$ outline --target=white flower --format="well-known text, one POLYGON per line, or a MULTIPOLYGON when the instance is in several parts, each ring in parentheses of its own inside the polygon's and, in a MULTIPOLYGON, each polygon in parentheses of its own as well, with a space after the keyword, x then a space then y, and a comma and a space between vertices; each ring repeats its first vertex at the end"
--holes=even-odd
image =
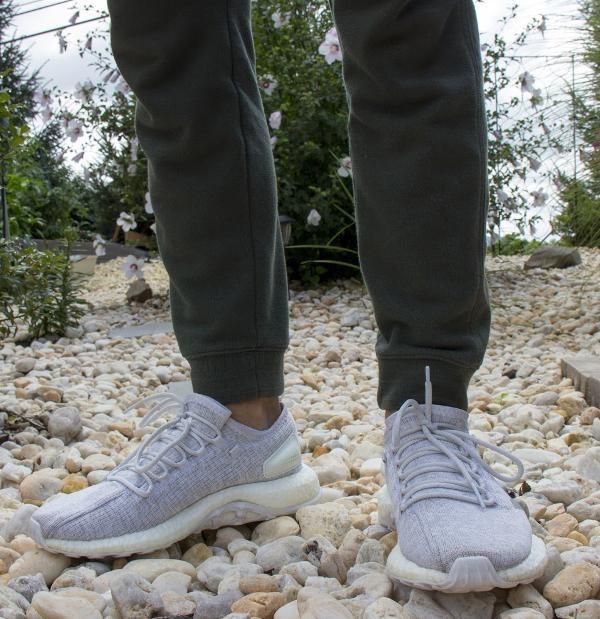
POLYGON ((265 94, 270 95, 272 94, 278 83, 276 79, 270 74, 266 74, 262 79, 260 83, 260 87, 264 90, 265 94))
POLYGON ((316 209, 312 209, 309 213, 307 217, 307 224, 314 226, 318 226, 321 220, 321 216, 317 210, 316 209))
POLYGON ((337 171, 338 175, 342 177, 348 177, 352 175, 352 164, 351 159, 348 155, 340 160, 340 166, 337 171))
POLYGON ((271 17, 274 23, 275 28, 280 28, 288 24, 290 20, 291 14, 290 12, 282 13, 279 10, 273 13, 271 17))
POLYGON ((275 111, 270 115, 269 120, 269 124, 274 130, 278 130, 280 128, 282 119, 282 115, 281 111, 275 111))
POLYGON ((538 191, 531 192, 531 194, 534 199, 534 206, 542 206, 546 203, 548 198, 548 194, 544 192, 540 189, 536 190, 538 191))
POLYGON ((129 213, 125 212, 121 212, 121 213, 116 223, 126 232, 136 228, 137 224, 133 215, 129 213))
POLYGON ((86 80, 83 84, 79 82, 76 83, 74 96, 78 99, 85 103, 91 101, 91 96, 95 88, 94 84, 90 80, 86 80))
POLYGON ((52 97, 50 91, 46 90, 36 90, 34 94, 34 100, 40 105, 44 107, 50 106, 52 103, 52 97))
POLYGON ((320 45, 318 49, 319 53, 324 56, 327 63, 332 64, 333 62, 342 60, 342 54, 336 28, 332 27, 326 34, 325 39, 320 45))
POLYGON ((534 88, 535 78, 527 71, 518 76, 519 81, 523 92, 527 92, 532 93, 534 92, 534 88))
POLYGON ((79 138, 83 136, 83 126, 82 122, 76 119, 71 119, 66 121, 65 130, 66 136, 70 138, 71 142, 76 142, 79 138))
POLYGON ((149 214, 153 214, 154 212, 151 200, 150 193, 146 191, 145 196, 145 202, 144 206, 145 212, 149 214))
POLYGON ((144 259, 140 258, 139 259, 132 255, 126 256, 126 258, 122 268, 127 278, 134 278, 132 277, 143 278, 144 259))
POLYGON ((93 247, 97 256, 104 256, 106 253, 106 241, 101 235, 97 234, 93 241, 93 247))
POLYGON ((273 136, 270 138, 270 142, 272 150, 274 149, 276 144, 277 144, 278 138, 277 136, 273 136))

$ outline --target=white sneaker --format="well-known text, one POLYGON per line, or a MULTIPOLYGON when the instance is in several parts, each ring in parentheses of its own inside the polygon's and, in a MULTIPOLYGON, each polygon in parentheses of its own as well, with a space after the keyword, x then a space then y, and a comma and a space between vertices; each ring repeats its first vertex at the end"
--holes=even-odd
POLYGON ((272 518, 279 515, 294 513, 300 506, 313 502, 320 494, 319 483, 314 471, 302 464, 294 420, 285 407, 276 423, 266 431, 254 430, 230 418, 231 411, 208 396, 193 394, 183 402, 173 394, 157 394, 134 404, 154 404, 142 422, 147 425, 169 413, 174 413, 173 419, 161 426, 102 482, 78 492, 53 499, 33 513, 27 525, 27 532, 43 549, 71 556, 101 557, 106 556, 124 556, 164 548, 194 532, 272 518))
MULTIPOLYGON (((429 371, 427 367, 425 405, 410 399, 386 420, 385 439, 385 474, 391 505, 391 513, 398 536, 398 543, 388 558, 387 570, 390 577, 414 587, 459 593, 488 590, 497 587, 506 588, 533 581, 543 572, 547 560, 544 542, 533 535, 527 516, 523 510, 515 506, 507 493, 493 477, 509 482, 519 480, 524 472, 521 462, 509 452, 471 436, 468 431, 467 413, 460 409, 432 404, 429 371), (477 446, 489 448, 517 463, 518 473, 517 478, 507 478, 497 473, 481 460, 477 446)), ((383 516, 387 510, 384 504, 380 512, 383 516)))

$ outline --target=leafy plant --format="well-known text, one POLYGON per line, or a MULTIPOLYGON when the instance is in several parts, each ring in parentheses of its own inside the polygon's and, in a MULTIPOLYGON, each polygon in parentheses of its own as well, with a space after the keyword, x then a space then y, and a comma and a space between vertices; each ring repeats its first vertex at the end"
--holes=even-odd
POLYGON ((70 241, 73 237, 71 232, 65 250, 40 250, 30 242, 23 240, 0 240, 0 337, 7 337, 15 334, 19 328, 25 328, 32 339, 47 335, 63 335, 67 327, 76 327, 84 311, 84 301, 78 297, 78 290, 72 278, 69 257, 70 241))
MULTIPOLYGON (((525 70, 519 77, 521 94, 529 96, 530 111, 525 114, 522 109, 523 103, 522 98, 511 94, 515 86, 515 79, 510 77, 510 69, 514 67, 514 55, 527 41, 530 34, 535 31, 542 31, 545 26, 543 17, 532 21, 510 43, 503 34, 502 28, 512 22, 517 15, 518 7, 514 5, 507 16, 501 20, 502 27, 491 43, 483 46, 483 72, 488 130, 488 175, 490 188, 488 218, 488 230, 493 241, 492 248, 493 253, 500 253, 501 249, 497 244, 503 223, 510 221, 516 225, 521 235, 528 231, 533 232, 539 216, 531 214, 533 206, 543 206, 547 199, 547 194, 540 190, 531 193, 527 180, 540 169, 542 156, 550 148, 560 149, 561 145, 553 136, 546 118, 546 107, 541 90, 535 87, 535 78, 525 70)), ((542 177, 550 174, 539 172, 542 177)), ((551 102, 547 106, 551 110, 551 102)))
POLYGON ((497 255, 506 255, 527 254, 531 253, 541 245, 540 241, 527 239, 515 233, 511 233, 501 237, 497 240, 494 252, 497 255))
POLYGON ((563 174, 559 176, 560 197, 563 204, 562 211, 553 222, 557 231, 563 235, 563 240, 570 244, 580 246, 600 247, 600 0, 583 0, 582 7, 584 22, 583 30, 586 41, 585 61, 591 71, 579 93, 572 92, 573 102, 573 119, 577 137, 580 141, 579 152, 579 161, 575 162, 572 174, 563 174))
POLYGON ((69 227, 76 226, 82 231, 89 226, 87 214, 87 193, 84 182, 62 159, 61 144, 63 137, 57 122, 47 124, 40 132, 28 137, 14 153, 7 164, 7 193, 9 197, 9 210, 11 235, 53 239, 62 238, 69 227))

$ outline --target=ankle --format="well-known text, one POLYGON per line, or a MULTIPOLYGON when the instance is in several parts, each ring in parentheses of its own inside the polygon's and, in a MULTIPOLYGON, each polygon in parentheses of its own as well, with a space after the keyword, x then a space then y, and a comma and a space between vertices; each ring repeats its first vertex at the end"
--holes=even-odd
POLYGON ((281 412, 281 406, 278 397, 275 396, 271 397, 263 397, 251 400, 235 403, 228 403, 224 405, 230 409, 232 413, 231 417, 236 421, 255 429, 262 430, 267 429, 273 425, 277 420, 281 412))

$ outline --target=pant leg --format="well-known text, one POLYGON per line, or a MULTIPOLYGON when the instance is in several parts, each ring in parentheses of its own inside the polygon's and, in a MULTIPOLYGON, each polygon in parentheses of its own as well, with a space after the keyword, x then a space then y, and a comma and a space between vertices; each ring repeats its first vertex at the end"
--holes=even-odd
POLYGON ((173 325, 181 351, 190 363, 194 389, 226 403, 279 394, 283 391, 283 356, 288 344, 287 282, 281 235, 278 222, 275 171, 268 130, 257 83, 250 17, 250 0, 178 0, 170 4, 157 0, 109 0, 112 48, 120 70, 138 98, 136 128, 139 140, 148 158, 150 194, 156 217, 158 246, 170 278, 173 325))
POLYGON ((482 360, 488 340, 490 314, 484 268, 487 197, 487 147, 481 64, 476 17, 471 0, 330 0, 343 53, 343 74, 350 105, 349 128, 361 266, 372 301, 379 330, 376 349, 380 368, 378 403, 381 408, 395 410, 409 397, 423 402, 424 365, 431 366, 434 403, 467 408, 466 387, 482 360))

